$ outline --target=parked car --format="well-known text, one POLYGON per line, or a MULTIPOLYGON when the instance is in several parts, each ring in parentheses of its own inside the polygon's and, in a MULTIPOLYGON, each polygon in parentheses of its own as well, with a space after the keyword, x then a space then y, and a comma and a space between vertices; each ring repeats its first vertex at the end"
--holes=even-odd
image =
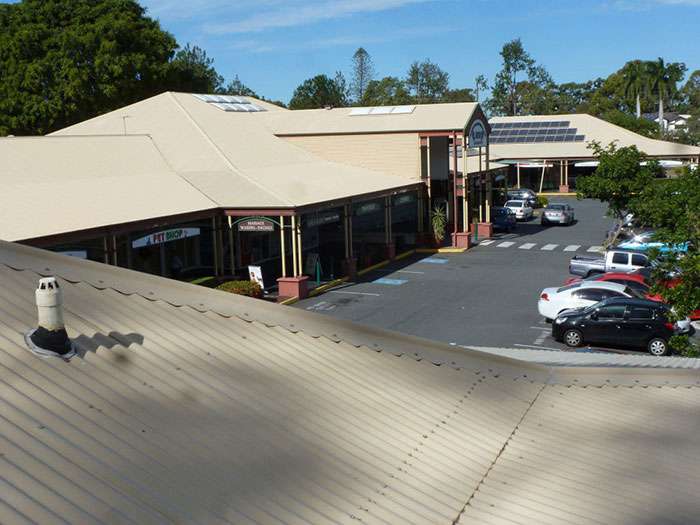
POLYGON ((520 189, 515 189, 507 191, 507 198, 510 200, 521 200, 526 201, 528 205, 534 209, 536 208, 537 198, 537 194, 531 189, 522 188, 520 189))
POLYGON ((645 254, 623 250, 614 249, 606 251, 604 255, 599 257, 593 257, 577 255, 570 260, 569 269, 570 274, 587 277, 593 274, 614 271, 630 272, 650 265, 649 259, 645 254))
POLYGON ((612 282, 625 285, 633 289, 646 296, 648 296, 650 287, 647 283, 647 279, 642 275, 638 273, 612 272, 606 272, 608 273, 597 274, 593 274, 585 278, 577 277, 570 277, 566 279, 564 285, 572 284, 578 282, 584 281, 589 282, 593 281, 602 282, 612 282))
POLYGON ((670 353, 669 342, 670 337, 680 332, 678 324, 668 321, 669 308, 660 303, 643 299, 622 297, 614 297, 584 308, 579 308, 563 312, 552 322, 552 335, 555 340, 564 342, 567 346, 576 347, 584 343, 595 343, 643 349, 656 356, 662 356, 670 353))
POLYGON ((561 287, 546 288, 542 290, 538 302, 538 311, 547 321, 555 318, 564 310, 575 308, 586 307, 612 297, 625 297, 644 298, 644 296, 631 288, 621 284, 609 282, 589 281, 584 281, 561 287))
POLYGON ((494 230, 502 230, 508 232, 513 231, 517 225, 516 215, 511 209, 503 207, 496 207, 492 209, 492 222, 494 230))
POLYGON ((543 211, 541 217, 541 224, 544 225, 552 224, 552 223, 569 225, 573 223, 575 219, 574 214, 574 209, 567 204, 552 203, 547 205, 543 211))
POLYGON ((534 209, 523 200, 510 200, 505 203, 504 207, 510 209, 515 215, 516 219, 521 220, 528 220, 532 218, 534 213, 534 209))
POLYGON ((680 253, 687 253, 689 246, 688 242, 673 244, 640 240, 639 241, 636 237, 630 240, 624 241, 618 244, 617 248, 645 252, 653 248, 657 249, 662 253, 667 253, 671 252, 680 253))

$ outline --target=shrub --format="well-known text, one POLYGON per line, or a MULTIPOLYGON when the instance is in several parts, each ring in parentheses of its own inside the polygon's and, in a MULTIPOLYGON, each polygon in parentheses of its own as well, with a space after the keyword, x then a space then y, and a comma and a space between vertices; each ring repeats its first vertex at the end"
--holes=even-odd
POLYGON ((431 223, 433 236, 436 243, 441 243, 445 237, 447 223, 446 210, 444 206, 436 205, 431 211, 431 223))
POLYGON ((549 202, 548 198, 545 196, 538 195, 536 199, 536 207, 539 208, 543 208, 547 206, 549 202))
POLYGON ((263 296, 263 291, 259 284, 255 282, 246 280, 231 280, 223 283, 217 286, 216 289, 232 293, 251 297, 260 298, 263 296))

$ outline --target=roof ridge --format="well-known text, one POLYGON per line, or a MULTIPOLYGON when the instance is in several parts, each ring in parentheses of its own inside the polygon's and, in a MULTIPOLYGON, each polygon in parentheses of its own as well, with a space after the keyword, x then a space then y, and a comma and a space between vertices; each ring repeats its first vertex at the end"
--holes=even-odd
POLYGON ((236 174, 244 178, 252 184, 278 199, 292 208, 294 203, 279 195, 278 193, 245 174, 241 169, 237 167, 219 147, 215 142, 198 123, 174 95, 171 91, 167 93, 186 117, 230 168, 236 174))

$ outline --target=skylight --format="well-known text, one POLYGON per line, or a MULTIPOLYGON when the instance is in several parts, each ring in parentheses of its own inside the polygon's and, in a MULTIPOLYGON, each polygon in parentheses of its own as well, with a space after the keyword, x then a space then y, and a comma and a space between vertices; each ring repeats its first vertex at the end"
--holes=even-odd
POLYGON ((384 106, 360 108, 352 108, 348 116, 380 115, 397 114, 409 114, 413 112, 416 107, 412 105, 404 105, 400 106, 384 106))
POLYGON ((266 111, 265 109, 253 103, 249 100, 243 97, 230 95, 198 94, 194 94, 195 97, 220 109, 227 112, 259 112, 266 111))

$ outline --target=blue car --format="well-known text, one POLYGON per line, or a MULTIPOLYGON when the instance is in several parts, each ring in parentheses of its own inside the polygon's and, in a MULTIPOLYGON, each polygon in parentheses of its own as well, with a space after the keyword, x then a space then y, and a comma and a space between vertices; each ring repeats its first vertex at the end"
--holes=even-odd
POLYGON ((492 222, 494 230, 500 230, 510 232, 516 228, 517 222, 516 217, 514 212, 508 208, 502 207, 494 207, 492 210, 492 222))

